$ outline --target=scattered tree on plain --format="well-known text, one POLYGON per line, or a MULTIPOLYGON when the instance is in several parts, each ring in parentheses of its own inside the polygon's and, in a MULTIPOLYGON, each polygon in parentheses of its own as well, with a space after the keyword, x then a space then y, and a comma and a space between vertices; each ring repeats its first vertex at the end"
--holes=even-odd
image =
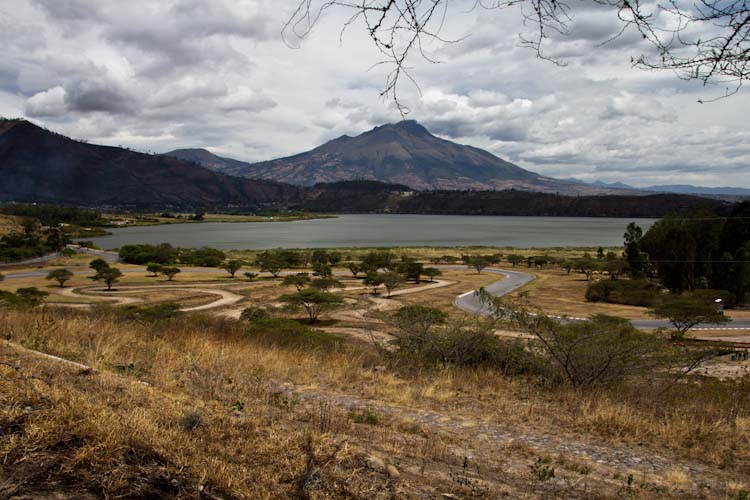
POLYGON ((381 273, 380 277, 383 285, 386 289, 387 293, 387 297, 391 297, 392 291, 397 288, 403 284, 403 277, 399 273, 390 271, 392 272, 381 273))
POLYGON ((282 250, 268 250, 258 254, 256 258, 256 263, 259 267, 261 272, 270 272, 275 279, 285 267, 289 267, 287 262, 282 253, 282 250))
POLYGON ((304 308, 308 316, 310 323, 316 322, 320 314, 324 311, 340 305, 344 302, 342 298, 336 295, 314 288, 307 288, 293 294, 280 296, 280 300, 295 308, 299 307, 304 308))
POLYGON ((664 300, 664 301, 652 309, 652 314, 657 317, 667 319, 673 326, 675 330, 672 336, 673 339, 679 340, 684 338, 689 330, 697 325, 702 323, 715 324, 722 324, 731 320, 712 303, 705 301, 692 298, 677 296, 664 300))
POLYGON ((46 278, 48 280, 54 280, 58 282, 60 287, 64 287, 65 283, 73 278, 73 273, 67 269, 56 269, 49 272, 46 278))
POLYGON ((430 282, 434 282, 436 277, 441 275, 443 274, 441 270, 433 267, 426 267, 428 268, 424 268, 423 273, 428 277, 430 282))
POLYGON ((168 281, 172 281, 176 275, 180 273, 181 271, 179 268, 175 267, 164 267, 163 269, 162 267, 162 272, 168 279, 168 281))
POLYGON ((479 275, 482 271, 490 265, 490 263, 486 257, 482 256, 474 256, 469 259, 468 266, 476 270, 479 275))
POLYGON ((350 262, 347 267, 352 274, 355 279, 358 275, 362 270, 361 266, 358 263, 350 262))
POLYGON ((241 269, 244 264, 241 260, 229 260, 223 264, 222 268, 229 273, 232 278, 234 278, 237 271, 241 269))
POLYGON ((318 289, 322 290, 327 291, 334 288, 341 288, 343 287, 342 283, 337 280, 333 278, 327 277, 329 278, 316 278, 311 281, 311 286, 318 289))
POLYGON ((285 276, 282 281, 282 285, 287 286, 292 286, 296 287, 297 291, 301 291, 303 288, 309 284, 311 280, 307 273, 297 273, 297 274, 285 276))
POLYGON ((148 264, 146 268, 147 272, 151 273, 152 278, 153 277, 157 277, 164 267, 160 264, 154 263, 153 262, 148 264))
POLYGON ((372 295, 378 295, 378 289, 383 283, 382 275, 380 273, 372 271, 367 273, 365 278, 363 281, 364 285, 368 286, 373 288, 372 295))
POLYGON ((112 289, 112 285, 117 282, 120 277, 122 276, 122 272, 118 269, 113 267, 108 266, 97 271, 93 279, 97 281, 103 281, 107 286, 108 291, 112 289))
POLYGON ((103 259, 102 258, 98 258, 90 262, 89 267, 98 273, 102 270, 110 267, 108 263, 103 259))

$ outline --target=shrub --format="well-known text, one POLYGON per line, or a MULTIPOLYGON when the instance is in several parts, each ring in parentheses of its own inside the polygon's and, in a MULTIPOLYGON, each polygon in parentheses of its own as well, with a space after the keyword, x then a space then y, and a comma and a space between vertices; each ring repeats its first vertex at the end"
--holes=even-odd
POLYGON ((651 307, 658 303, 660 296, 660 285, 646 280, 603 280, 596 282, 590 283, 586 291, 585 297, 587 301, 596 302, 603 302, 646 307, 651 307))
POLYGON ((526 349, 521 341, 501 339, 494 334, 494 322, 479 321, 474 323, 456 322, 447 323, 447 315, 440 310, 418 305, 410 305, 402 308, 393 315, 391 322, 397 329, 394 356, 410 364, 450 366, 484 366, 497 369, 506 374, 539 373, 542 368, 542 364, 538 357, 526 349))
POLYGON ((142 265, 150 263, 165 264, 172 264, 176 261, 178 254, 178 250, 168 243, 163 243, 158 245, 143 244, 125 245, 119 250, 119 256, 122 261, 128 263, 142 265))
POLYGON ((282 318, 267 318, 252 321, 247 330, 248 337, 252 340, 263 344, 292 349, 312 349, 328 351, 336 349, 342 342, 339 338, 331 334, 303 325, 296 321, 282 318))
POLYGON ((159 322, 174 318, 180 314, 180 307, 177 303, 171 302, 147 306, 126 306, 116 309, 118 317, 124 320, 137 320, 147 322, 159 322))
POLYGON ((218 267, 222 265, 226 257, 225 253, 221 250, 205 247, 197 249, 180 249, 179 256, 180 263, 192 266, 205 267, 218 267))
POLYGON ((251 322, 269 319, 271 316, 270 312, 267 309, 258 307, 248 307, 243 310, 240 316, 240 319, 251 322))
POLYGON ((18 288, 15 293, 3 291, 0 291, 0 305, 4 305, 21 308, 33 308, 42 305, 45 299, 50 294, 33 287, 26 288, 18 288))

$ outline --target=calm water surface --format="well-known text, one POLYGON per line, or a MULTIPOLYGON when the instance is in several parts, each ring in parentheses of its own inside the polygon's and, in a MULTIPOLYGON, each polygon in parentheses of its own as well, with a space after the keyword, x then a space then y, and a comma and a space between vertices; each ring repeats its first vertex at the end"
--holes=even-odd
POLYGON ((206 246, 223 249, 246 249, 348 247, 428 246, 467 246, 472 245, 514 247, 601 246, 621 245, 626 224, 634 220, 645 230, 653 223, 653 219, 532 217, 411 215, 368 214, 364 215, 342 215, 337 218, 289 222, 178 224, 111 229, 112 235, 93 239, 101 248, 117 248, 125 244, 167 242, 175 246, 188 248, 206 246))

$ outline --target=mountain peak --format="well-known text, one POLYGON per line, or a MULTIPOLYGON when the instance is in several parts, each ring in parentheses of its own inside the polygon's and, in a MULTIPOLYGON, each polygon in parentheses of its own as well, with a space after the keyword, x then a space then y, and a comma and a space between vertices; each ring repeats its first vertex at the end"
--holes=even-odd
POLYGON ((374 128, 373 132, 377 131, 392 130, 400 133, 404 133, 421 136, 431 136, 430 132, 425 127, 415 120, 409 119, 394 123, 385 124, 374 128))

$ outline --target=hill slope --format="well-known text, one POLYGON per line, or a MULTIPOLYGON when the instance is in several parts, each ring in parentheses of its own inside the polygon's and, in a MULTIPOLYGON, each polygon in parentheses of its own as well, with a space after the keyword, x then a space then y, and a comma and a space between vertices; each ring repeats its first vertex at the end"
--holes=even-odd
POLYGON ((436 137, 416 121, 409 120, 380 126, 355 137, 342 136, 307 152, 284 158, 252 164, 216 156, 204 150, 175 150, 166 155, 191 160, 225 173, 252 178, 267 179, 310 187, 315 184, 361 179, 403 184, 417 190, 457 190, 466 189, 489 190, 516 189, 567 194, 600 194, 619 191, 548 178, 523 169, 479 148, 458 144, 436 137))
POLYGON ((0 185, 0 201, 17 201, 59 203, 87 205, 182 206, 220 206, 224 205, 263 206, 269 203, 295 199, 299 194, 299 190, 291 186, 265 181, 254 181, 229 176, 190 162, 160 155, 148 155, 120 148, 87 144, 50 132, 24 120, 0 120, 0 171, 3 181, 0 185))
POLYGON ((410 191, 403 186, 386 184, 372 181, 348 181, 330 184, 320 184, 307 191, 303 205, 297 208, 315 212, 428 214, 577 217, 662 217, 671 213, 692 212, 703 208, 720 215, 729 215, 733 206, 730 202, 687 195, 673 194, 567 196, 515 190, 493 191, 462 191, 450 190, 423 192, 410 191))

